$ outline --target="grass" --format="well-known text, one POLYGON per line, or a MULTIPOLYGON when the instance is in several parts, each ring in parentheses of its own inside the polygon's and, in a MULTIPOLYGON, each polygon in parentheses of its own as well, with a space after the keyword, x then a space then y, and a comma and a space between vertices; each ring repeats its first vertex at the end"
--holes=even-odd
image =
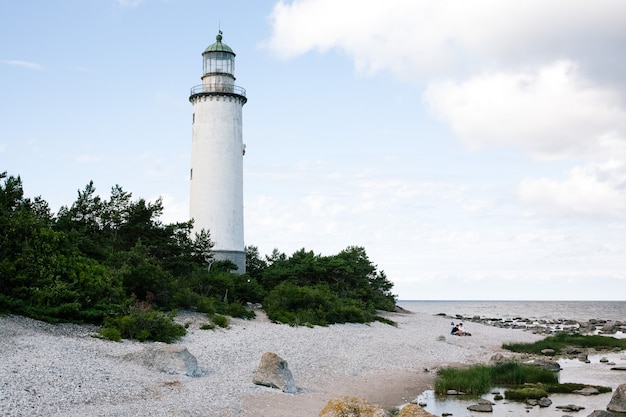
POLYGON ((435 392, 438 394, 444 394, 449 390, 454 390, 477 396, 487 393, 493 386, 517 386, 529 383, 558 384, 558 376, 551 371, 534 366, 520 364, 516 362, 507 362, 493 366, 479 365, 475 365, 468 368, 445 368, 441 370, 435 383, 435 392))
POLYGON ((593 348, 597 350, 611 350, 617 348, 622 350, 626 350, 626 339, 619 339, 611 337, 596 335, 581 335, 560 334, 547 337, 544 339, 531 344, 525 343, 507 343, 502 345, 503 348, 513 352, 523 353, 540 354, 543 349, 552 349, 558 353, 562 353, 564 348, 568 347, 589 348, 593 348))

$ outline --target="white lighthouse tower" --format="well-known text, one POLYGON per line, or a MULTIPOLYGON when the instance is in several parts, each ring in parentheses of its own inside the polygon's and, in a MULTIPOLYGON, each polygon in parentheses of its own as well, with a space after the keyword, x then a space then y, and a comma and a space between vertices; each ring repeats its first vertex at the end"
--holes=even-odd
POLYGON ((237 273, 245 273, 244 227, 243 220, 243 156, 246 150, 242 140, 242 109, 247 100, 244 89, 234 85, 235 54, 231 48, 222 42, 222 32, 219 31, 215 42, 204 50, 202 84, 192 88, 189 100, 193 106, 192 149, 190 181, 190 216, 194 221, 194 231, 209 230, 214 245, 213 250, 217 260, 230 260, 238 266, 237 273))

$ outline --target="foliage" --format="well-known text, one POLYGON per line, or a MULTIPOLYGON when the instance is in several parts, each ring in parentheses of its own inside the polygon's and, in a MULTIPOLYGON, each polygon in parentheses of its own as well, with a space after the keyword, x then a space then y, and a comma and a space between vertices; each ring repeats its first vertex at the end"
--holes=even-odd
POLYGON ((436 393, 443 394, 449 390, 455 390, 464 392, 471 395, 481 395, 486 393, 492 388, 496 386, 517 386, 529 383, 558 384, 558 377, 552 371, 529 365, 525 365, 514 362, 506 362, 495 366, 477 365, 466 368, 444 368, 439 371, 435 386, 436 393))
POLYGON ((382 271, 378 272, 375 265, 370 262, 363 248, 357 247, 349 247, 334 256, 321 256, 302 249, 288 258, 275 250, 270 257, 266 257, 267 267, 258 274, 260 283, 268 292, 262 304, 269 318, 275 321, 297 325, 325 325, 334 323, 357 322, 370 322, 376 319, 376 310, 394 311, 396 299, 390 291, 393 285, 382 271))
POLYGON ((225 316, 220 314, 216 314, 211 316, 210 315, 211 322, 215 325, 219 327, 226 328, 230 325, 228 317, 225 316))
POLYGON ((611 337, 596 335, 575 335, 562 333, 554 336, 550 336, 534 343, 511 343, 503 344, 503 348, 514 352, 540 354, 543 349, 552 349, 556 352, 562 352, 564 348, 568 347, 591 348, 598 350, 606 350, 615 348, 626 349, 626 339, 619 339, 611 337))
POLYGON ((562 383, 560 384, 550 385, 545 388, 550 393, 561 393, 565 394, 572 393, 575 391, 590 387, 597 389, 601 393, 607 393, 612 391, 611 387, 591 385, 584 384, 578 383, 562 383))
POLYGON ((262 303, 273 320, 294 324, 323 325, 332 323, 386 321, 375 314, 377 310, 393 311, 396 297, 391 293, 393 284, 369 259, 362 247, 349 247, 334 256, 322 256, 303 249, 288 257, 276 249, 268 256, 262 257, 255 246, 246 247, 246 274, 234 274, 234 263, 215 259, 209 230, 193 233, 193 221, 165 224, 158 220, 163 212, 162 200, 135 199, 118 185, 112 187, 108 198, 98 195, 92 181, 77 193, 76 201, 52 214, 46 202, 38 197, 31 199, 24 197, 22 179, 0 172, 0 313, 15 313, 50 322, 66 321, 105 324, 102 336, 114 340, 125 337, 147 340, 173 340, 180 335, 168 312, 180 308, 244 318, 254 318, 254 312, 245 308, 246 303, 262 303), (137 306, 137 301, 128 302, 132 294, 152 294, 148 311, 137 306))
POLYGON ((176 313, 172 312, 168 314, 160 311, 153 310, 151 305, 152 295, 148 294, 145 301, 141 301, 134 299, 132 304, 129 308, 128 314, 123 316, 107 317, 104 321, 104 329, 100 333, 101 337, 112 340, 119 340, 120 337, 128 339, 135 339, 142 342, 149 340, 171 343, 179 339, 186 334, 185 327, 174 322, 173 319, 176 313))
POLYGON ((511 389, 505 390, 505 398, 509 400, 518 401, 525 401, 529 399, 539 399, 549 396, 546 390, 541 388, 531 387, 522 387, 524 388, 511 389))

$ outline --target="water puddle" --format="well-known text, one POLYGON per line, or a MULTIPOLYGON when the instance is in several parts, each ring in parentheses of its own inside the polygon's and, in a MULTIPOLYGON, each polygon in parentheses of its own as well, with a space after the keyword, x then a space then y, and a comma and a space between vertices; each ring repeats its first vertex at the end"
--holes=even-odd
MULTIPOLYGON (((467 410, 468 405, 477 404, 477 399, 463 396, 436 396, 433 390, 426 391, 417 397, 416 402, 426 404, 424 408, 430 413, 440 416, 445 413, 458 417, 488 415, 493 417, 516 416, 526 415, 531 416, 548 416, 577 414, 585 417, 595 410, 605 410, 614 392, 590 396, 584 396, 577 394, 553 394, 549 397, 552 402, 551 406, 544 408, 537 406, 532 407, 522 403, 505 400, 494 400, 494 391, 504 394, 505 388, 494 388, 491 393, 481 397, 495 403, 492 413, 486 413, 474 412, 467 410), (554 408, 557 406, 571 404, 584 407, 584 410, 577 412, 563 412, 554 408)), ((561 383, 572 382, 594 385, 609 386, 614 390, 621 384, 626 383, 626 371, 618 371, 609 369, 616 366, 626 367, 626 352, 605 354, 589 355, 590 363, 581 362, 577 359, 563 359, 558 361, 563 369, 559 373, 559 379, 561 383), (600 362, 601 358, 606 358, 612 365, 600 362)), ((625 417, 626 414, 614 414, 618 417, 625 417)))

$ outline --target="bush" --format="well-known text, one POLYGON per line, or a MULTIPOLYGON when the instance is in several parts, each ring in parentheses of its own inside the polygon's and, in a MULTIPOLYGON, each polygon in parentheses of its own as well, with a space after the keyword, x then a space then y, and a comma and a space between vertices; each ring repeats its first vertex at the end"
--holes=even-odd
POLYGON ((220 314, 216 314, 210 317, 213 324, 220 327, 224 328, 228 328, 229 324, 229 318, 225 316, 220 314))
POLYGON ((179 339, 187 333, 185 327, 174 322, 175 312, 167 313, 152 310, 150 302, 152 296, 148 293, 147 301, 140 301, 134 300, 134 304, 129 307, 129 314, 124 316, 108 317, 104 319, 104 328, 100 333, 101 337, 112 340, 119 340, 120 338, 135 339, 142 342, 149 340, 171 343, 179 339))

